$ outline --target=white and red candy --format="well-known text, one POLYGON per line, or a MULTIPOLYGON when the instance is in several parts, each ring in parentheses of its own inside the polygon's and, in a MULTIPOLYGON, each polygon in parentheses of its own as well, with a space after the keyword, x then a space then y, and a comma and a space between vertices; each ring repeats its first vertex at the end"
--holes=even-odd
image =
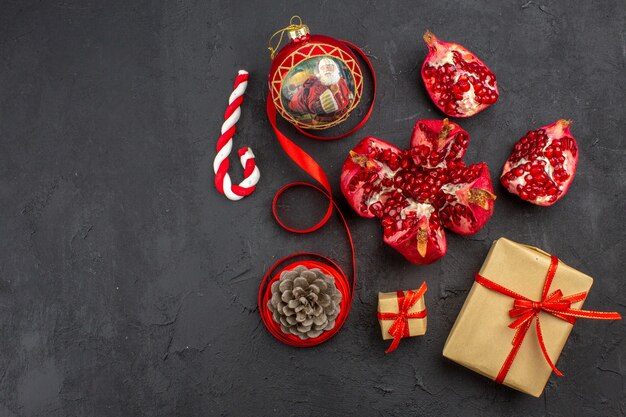
POLYGON ((214 160, 213 166, 215 174, 215 185, 218 191, 229 199, 234 201, 239 200, 246 196, 251 194, 255 189, 260 177, 260 171, 256 165, 255 157, 250 147, 241 148, 238 152, 241 164, 244 169, 244 179, 237 185, 233 185, 228 171, 229 167, 229 156, 232 150, 233 144, 232 139, 236 130, 236 124, 240 118, 241 114, 241 105, 243 101, 243 96, 247 87, 248 81, 248 72, 244 70, 240 70, 235 80, 234 89, 229 98, 229 104, 224 115, 224 122, 221 128, 221 135, 217 142, 216 149, 217 153, 214 160))

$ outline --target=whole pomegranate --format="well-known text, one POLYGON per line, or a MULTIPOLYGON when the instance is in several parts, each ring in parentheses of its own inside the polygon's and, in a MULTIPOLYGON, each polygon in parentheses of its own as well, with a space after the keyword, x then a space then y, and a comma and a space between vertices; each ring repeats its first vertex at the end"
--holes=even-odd
POLYGON ((550 206, 560 199, 567 191, 571 184, 575 175, 578 158, 578 147, 576 141, 570 133, 570 121, 562 119, 550 125, 529 132, 514 145, 514 150, 505 163, 500 181, 510 192, 531 203, 543 206, 550 206))
POLYGON ((448 246, 443 227, 463 235, 471 235, 481 229, 493 214, 495 197, 487 164, 483 163, 466 166, 462 159, 469 142, 469 134, 457 125, 446 120, 421 120, 416 123, 412 136, 409 150, 401 150, 386 142, 372 137, 365 138, 351 151, 343 166, 341 176, 341 189, 348 202, 359 215, 370 218, 377 217, 381 220, 385 242, 401 253, 406 259, 415 264, 431 263, 444 255, 448 246))
POLYGON ((492 71, 479 59, 471 52, 459 44, 440 41, 433 33, 427 31, 423 37, 429 49, 428 54, 422 66, 421 74, 427 90, 430 96, 439 109, 447 115, 453 117, 469 117, 478 113, 496 102, 499 96, 496 78, 492 71))

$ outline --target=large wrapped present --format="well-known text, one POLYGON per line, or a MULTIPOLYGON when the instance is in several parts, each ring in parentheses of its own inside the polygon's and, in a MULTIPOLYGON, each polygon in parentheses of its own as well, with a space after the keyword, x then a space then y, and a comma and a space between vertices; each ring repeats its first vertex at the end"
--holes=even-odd
POLYGON ((542 250, 501 238, 494 242, 461 310, 444 346, 444 356, 498 382, 534 396, 540 396, 552 372, 562 375, 555 365, 577 318, 613 320, 622 318, 618 313, 580 310, 593 281, 591 277, 570 267, 542 250))

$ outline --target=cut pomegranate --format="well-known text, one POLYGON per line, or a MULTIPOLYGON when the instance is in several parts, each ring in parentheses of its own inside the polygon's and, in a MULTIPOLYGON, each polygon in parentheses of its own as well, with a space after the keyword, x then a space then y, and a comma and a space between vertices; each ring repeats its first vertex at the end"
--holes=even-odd
POLYGON ((442 120, 422 120, 417 122, 412 135, 410 144, 413 157, 415 164, 428 168, 452 167, 458 165, 463 166, 462 158, 469 143, 469 136, 467 132, 454 123, 450 123, 448 119, 442 120))
POLYGON ((504 166, 500 181, 510 192, 531 203, 543 206, 550 206, 560 199, 567 191, 575 175, 578 158, 578 149, 576 141, 571 134, 569 127, 572 121, 560 120, 553 124, 529 132, 515 144, 513 153, 509 157, 504 166))
POLYGON ((439 109, 449 116, 454 117, 469 117, 478 113, 496 102, 499 96, 496 78, 492 71, 479 59, 471 52, 459 44, 439 41, 433 33, 427 31, 424 35, 424 40, 430 49, 421 70, 423 80, 430 96, 439 109))
POLYGON ((461 127, 447 120, 421 120, 416 123, 412 136, 410 150, 402 150, 377 138, 369 137, 362 140, 350 153, 343 166, 341 176, 341 190, 353 209, 361 216, 370 218, 377 217, 381 220, 385 242, 401 253, 409 261, 416 264, 427 264, 439 259, 446 253, 447 243, 443 226, 462 235, 474 234, 484 226, 493 213, 495 197, 487 165, 483 163, 466 166, 462 160, 469 141, 469 135, 461 127))

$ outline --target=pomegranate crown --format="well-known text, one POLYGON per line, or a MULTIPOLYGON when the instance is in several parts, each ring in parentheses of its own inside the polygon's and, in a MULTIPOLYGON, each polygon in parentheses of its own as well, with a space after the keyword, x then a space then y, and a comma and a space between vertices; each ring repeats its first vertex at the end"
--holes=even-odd
POLYGON ((435 47, 436 44, 438 40, 436 36, 430 31, 426 30, 423 36, 423 38, 426 44, 430 47, 435 47))
POLYGON ((573 122, 573 120, 569 119, 561 119, 556 123, 560 124, 563 129, 568 128, 573 122))

